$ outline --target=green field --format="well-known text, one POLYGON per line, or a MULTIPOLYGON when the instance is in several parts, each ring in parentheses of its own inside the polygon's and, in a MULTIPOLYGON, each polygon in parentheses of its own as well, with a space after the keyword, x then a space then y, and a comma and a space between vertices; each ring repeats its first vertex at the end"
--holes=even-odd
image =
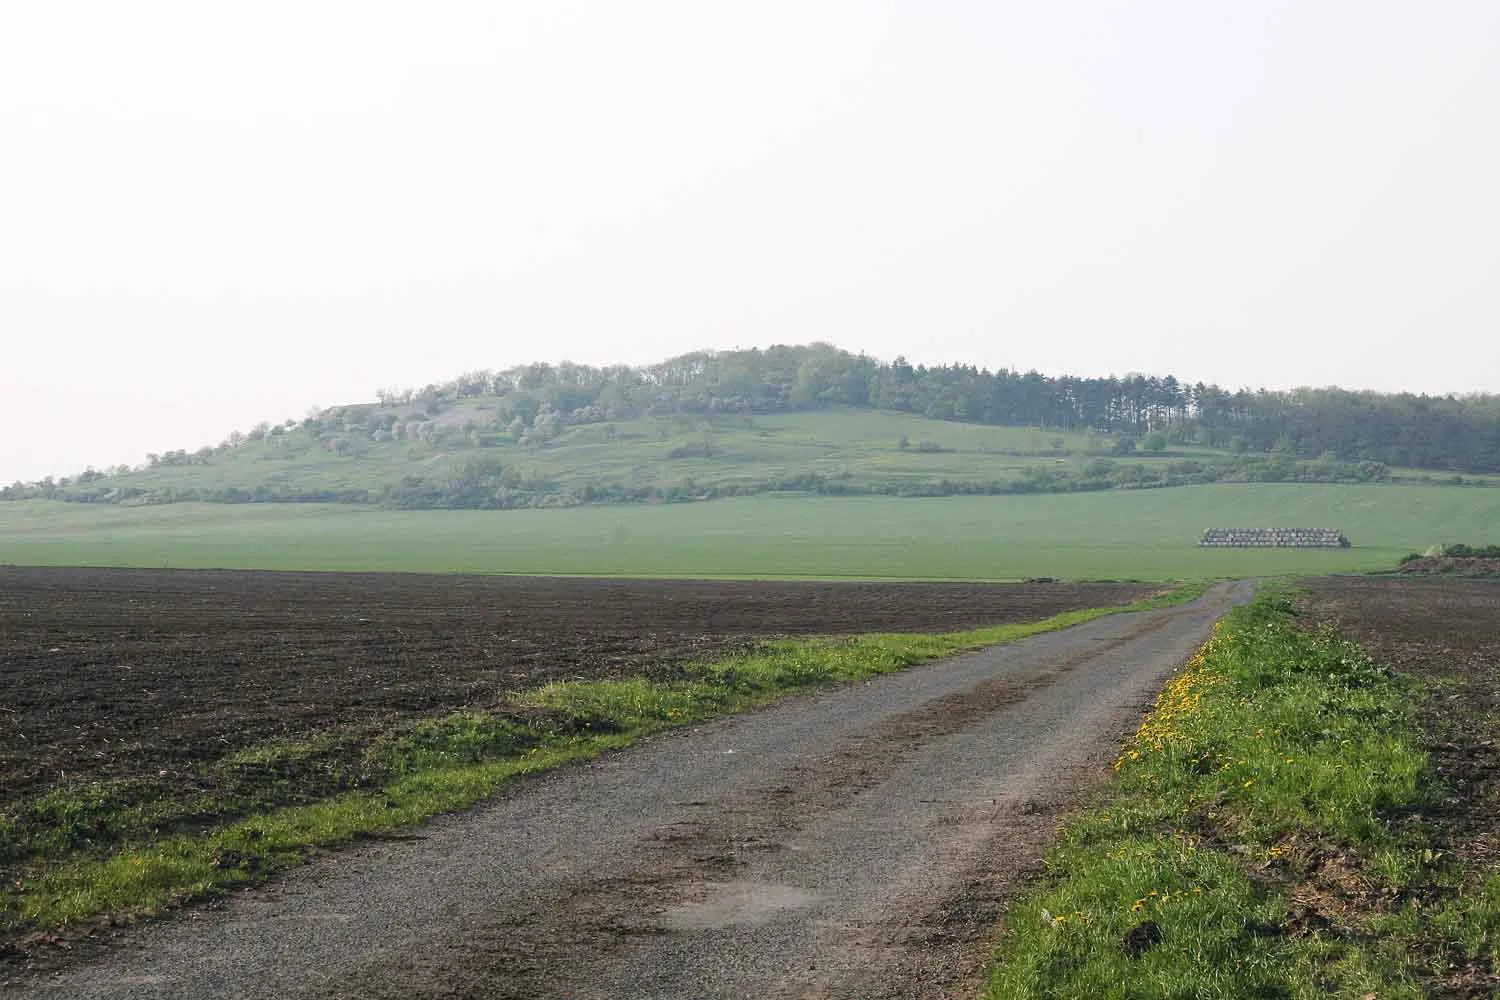
POLYGON ((1447 542, 1491 540, 1500 516, 1500 490, 1412 485, 1218 485, 1080 494, 922 499, 767 496, 683 504, 596 506, 549 510, 481 511, 395 511, 340 505, 175 505, 133 508, 34 501, 0 504, 0 563, 27 564, 619 575, 624 576, 1017 579, 1026 577, 1164 579, 1367 571, 1389 567, 1404 553, 1447 542), (1355 544, 1350 550, 1200 550, 1195 543, 1208 526, 1321 526, 1341 528, 1355 544))

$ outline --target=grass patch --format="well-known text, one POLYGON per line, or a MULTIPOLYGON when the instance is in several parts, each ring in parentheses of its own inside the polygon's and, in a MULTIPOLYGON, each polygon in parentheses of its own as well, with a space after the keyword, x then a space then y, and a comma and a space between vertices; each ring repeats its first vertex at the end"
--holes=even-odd
POLYGON ((1424 753, 1412 706, 1413 681, 1377 665, 1353 643, 1331 632, 1301 629, 1286 597, 1269 594, 1227 616, 1197 656, 1170 682, 1116 764, 1117 777, 1106 802, 1074 817, 1051 853, 1041 887, 1011 910, 986 997, 999 998, 1424 997, 1422 954, 1442 949, 1492 962, 1500 905, 1500 878, 1470 879, 1434 845, 1423 812, 1437 806, 1444 792, 1424 753))
POLYGON ((596 755, 668 728, 760 705, 790 693, 865 679, 961 651, 1008 642, 1124 611, 1165 607, 1198 597, 1204 585, 1195 583, 1132 605, 1069 612, 1043 620, 948 634, 889 634, 772 642, 753 652, 683 668, 681 679, 665 682, 634 679, 557 683, 514 695, 495 712, 468 711, 398 724, 388 729, 339 729, 296 741, 269 741, 231 754, 214 763, 206 778, 186 783, 95 783, 57 788, 0 815, 0 849, 12 875, 0 900, 0 938, 10 939, 100 917, 130 918, 242 885, 303 861, 310 852, 367 836, 377 836, 473 804, 517 776, 596 755))

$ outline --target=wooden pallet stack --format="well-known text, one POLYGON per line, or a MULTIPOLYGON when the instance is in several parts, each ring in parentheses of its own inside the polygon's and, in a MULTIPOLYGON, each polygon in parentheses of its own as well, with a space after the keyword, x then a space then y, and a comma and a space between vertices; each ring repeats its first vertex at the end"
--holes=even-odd
POLYGON ((1337 529, 1321 528, 1208 528, 1204 532, 1199 545, 1207 547, 1256 548, 1346 548, 1350 546, 1348 539, 1337 529))

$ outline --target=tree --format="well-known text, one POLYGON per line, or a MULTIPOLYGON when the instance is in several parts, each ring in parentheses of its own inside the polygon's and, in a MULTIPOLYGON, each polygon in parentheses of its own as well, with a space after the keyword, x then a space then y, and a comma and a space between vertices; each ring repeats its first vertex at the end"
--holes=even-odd
POLYGON ((562 432, 563 424, 560 414, 548 405, 544 405, 534 419, 531 431, 531 438, 536 441, 547 441, 555 438, 562 432))

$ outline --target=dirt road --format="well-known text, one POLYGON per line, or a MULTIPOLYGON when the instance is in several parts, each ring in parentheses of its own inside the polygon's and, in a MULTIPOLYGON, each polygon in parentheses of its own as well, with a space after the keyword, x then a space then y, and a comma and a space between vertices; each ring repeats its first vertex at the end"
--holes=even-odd
POLYGON ((5 992, 19 998, 476 998, 939 997, 972 995, 1000 909, 1035 865, 1063 809, 1087 788, 1167 674, 1203 641, 1214 618, 1250 595, 1249 584, 1221 585, 1188 607, 1109 617, 1089 624, 657 738, 635 749, 526 782, 481 809, 432 824, 412 837, 338 854, 220 907, 140 929, 94 962, 5 992))

